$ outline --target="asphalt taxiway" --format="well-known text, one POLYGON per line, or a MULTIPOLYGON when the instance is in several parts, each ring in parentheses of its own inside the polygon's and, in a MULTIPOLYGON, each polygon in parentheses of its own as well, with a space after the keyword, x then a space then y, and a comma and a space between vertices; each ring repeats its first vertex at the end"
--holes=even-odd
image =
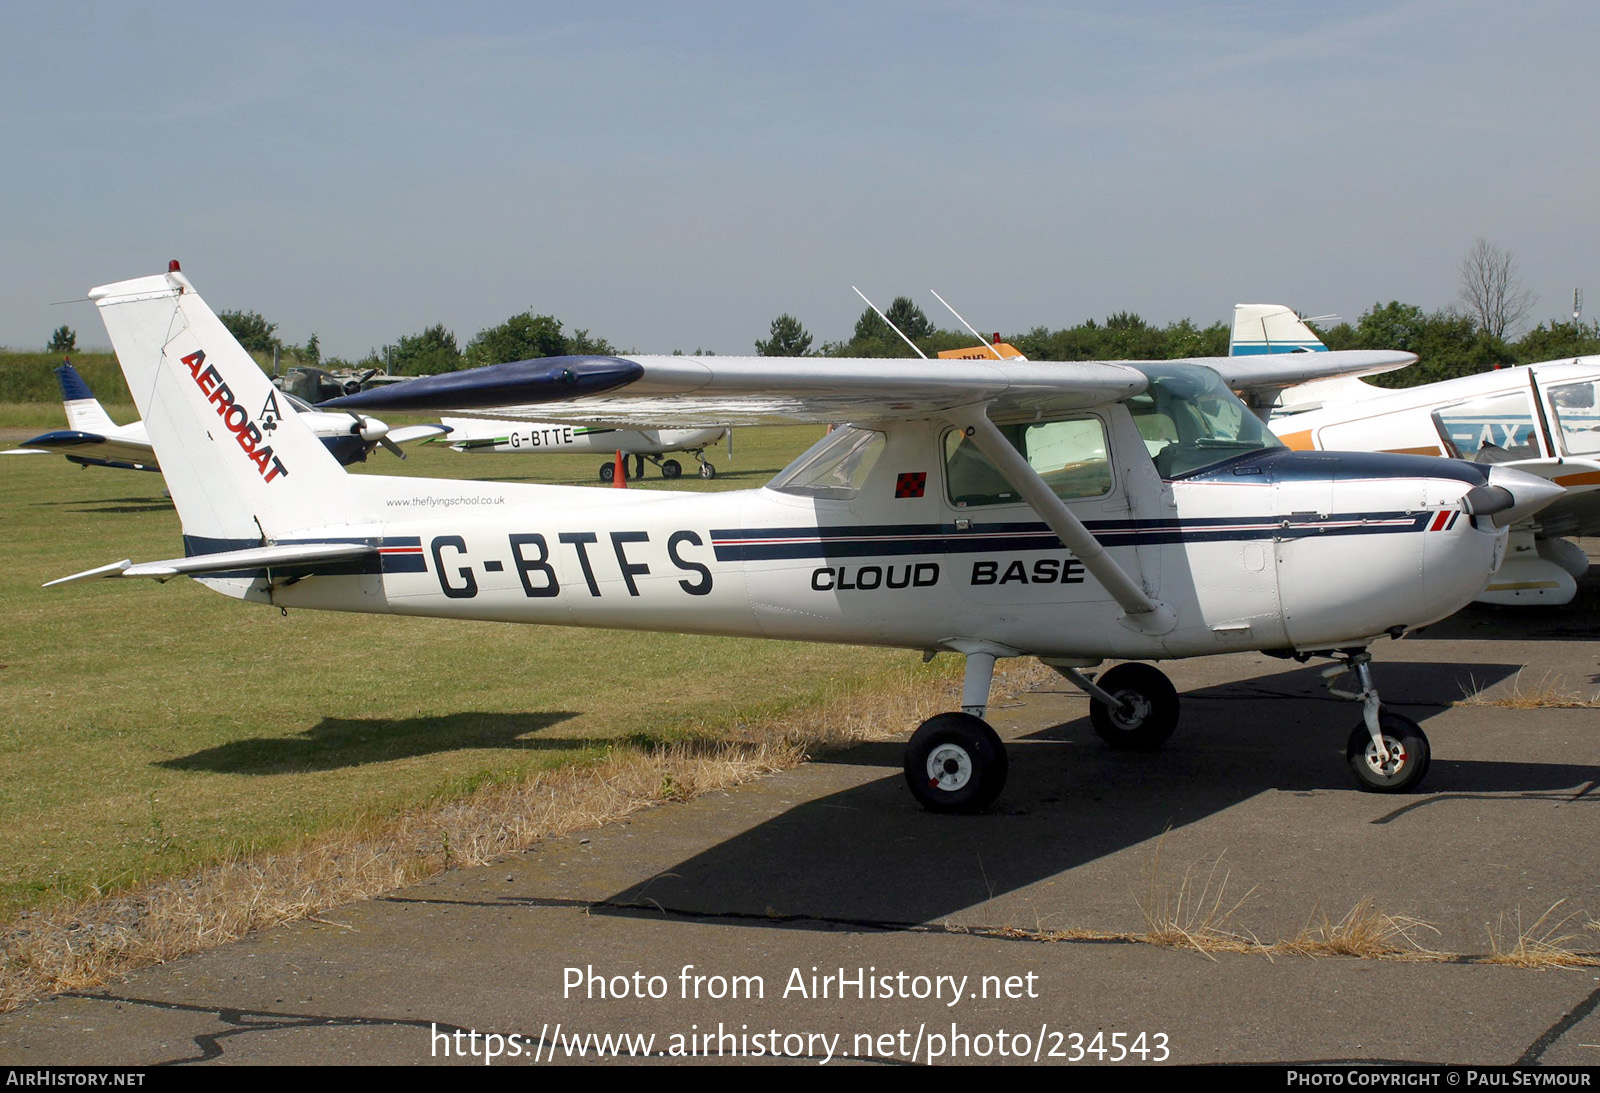
POLYGON ((1589 610, 1472 609, 1419 635, 1375 647, 1375 672, 1386 702, 1423 724, 1435 756, 1423 793, 1395 796, 1358 792, 1342 754, 1359 709, 1326 693, 1319 668, 1252 654, 1166 664, 1185 702, 1180 730, 1159 753, 1108 751, 1089 729, 1086 700, 1064 683, 992 709, 990 719, 1011 744, 1011 779, 997 807, 978 817, 935 816, 917 809, 901 783, 899 745, 867 744, 742 788, 660 808, 483 868, 467 869, 79 994, 55 997, 0 1018, 0 1064, 335 1063, 539 1065, 596 1058, 607 1035, 623 1061, 766 1060, 774 1053, 810 1064, 926 1062, 1347 1062, 1600 1064, 1600 968, 1541 970, 1484 962, 1523 939, 1599 951, 1600 709, 1549 706, 1561 693, 1591 699, 1600 689, 1600 624, 1589 610), (1164 920, 1199 934, 1207 927, 1269 945, 1360 909, 1410 956, 1378 958, 1215 952, 1122 940, 1164 920))

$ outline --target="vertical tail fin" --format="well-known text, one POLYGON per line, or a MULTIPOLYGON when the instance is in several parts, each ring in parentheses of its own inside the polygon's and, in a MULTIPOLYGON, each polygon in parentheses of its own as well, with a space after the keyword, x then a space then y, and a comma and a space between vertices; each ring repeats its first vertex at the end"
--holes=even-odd
POLYGON ((346 474, 180 272, 95 287, 89 295, 99 309, 188 537, 259 543, 302 528, 342 522, 348 518, 341 502, 347 490, 346 474))
POLYGON ((114 432, 119 428, 111 419, 84 380, 70 362, 66 361, 54 370, 63 398, 63 403, 69 428, 77 431, 102 435, 114 432))
POLYGON ((1326 347, 1292 309, 1283 305, 1237 304, 1235 308, 1229 356, 1241 356, 1326 351, 1326 347))

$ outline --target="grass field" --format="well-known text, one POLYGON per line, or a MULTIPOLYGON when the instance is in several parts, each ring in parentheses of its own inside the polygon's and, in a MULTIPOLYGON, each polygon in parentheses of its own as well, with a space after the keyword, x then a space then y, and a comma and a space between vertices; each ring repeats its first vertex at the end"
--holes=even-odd
MULTIPOLYGON (((0 457, 0 515, 7 564, 0 572, 0 606, 8 623, 0 655, 0 916, 60 899, 103 893, 238 854, 281 847, 351 822, 596 755, 631 742, 727 733, 746 720, 779 713, 905 672, 918 659, 914 653, 874 649, 294 611, 240 604, 186 580, 105 582, 41 589, 43 581, 122 558, 151 559, 181 554, 178 523, 158 474, 76 467, 55 456, 0 457)), ((600 461, 592 456, 465 456, 433 444, 416 448, 404 463, 380 451, 356 472, 592 484, 600 461)), ((817 429, 739 429, 733 459, 721 448, 707 453, 722 473, 712 482, 683 477, 676 488, 724 490, 757 486, 819 435, 817 429)), ((55 407, 0 407, 0 419, 15 428, 48 426, 55 407)), ((641 488, 664 486, 653 467, 641 488)))

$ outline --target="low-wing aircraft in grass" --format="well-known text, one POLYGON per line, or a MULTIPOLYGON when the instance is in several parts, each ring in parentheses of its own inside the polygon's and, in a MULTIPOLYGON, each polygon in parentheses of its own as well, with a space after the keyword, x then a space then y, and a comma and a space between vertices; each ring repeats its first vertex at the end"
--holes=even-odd
MULTIPOLYGON (((79 465, 155 471, 160 468, 143 420, 120 426, 113 421, 76 369, 68 362, 54 369, 61 390, 69 428, 41 434, 2 454, 58 454, 79 465)), ((450 431, 445 425, 416 425, 393 429, 376 417, 344 411, 320 411, 289 393, 271 389, 258 409, 257 418, 262 429, 270 435, 286 415, 295 414, 322 442, 341 465, 362 461, 380 445, 404 459, 400 444, 443 436, 450 431)))
MULTIPOLYGON (((1590 564, 1585 552, 1567 537, 1600 533, 1600 356, 1587 356, 1506 368, 1407 388, 1391 389, 1367 383, 1353 375, 1319 380, 1283 391, 1271 413, 1270 426, 1287 446, 1298 451, 1339 450, 1439 456, 1505 465, 1551 480, 1565 492, 1533 516, 1511 526, 1505 561, 1476 599, 1500 605, 1561 605, 1571 601, 1590 564)), ((1290 309, 1273 305, 1237 305, 1231 353, 1323 352, 1321 343, 1290 309)))
MULTIPOLYGON (((149 429, 184 529, 184 557, 152 562, 120 561, 55 581, 190 575, 225 595, 276 606, 881 645, 965 656, 962 710, 929 718, 910 739, 903 768, 912 794, 932 811, 974 811, 994 802, 1006 779, 1006 750, 983 718, 996 658, 1034 655, 1090 694, 1093 727, 1112 747, 1156 748, 1175 730, 1180 700, 1164 673, 1145 663, 1122 663, 1093 679, 1084 673, 1107 658, 1140 662, 1245 650, 1336 661, 1328 675, 1356 679, 1362 716, 1346 742, 1351 769, 1367 790, 1407 790, 1427 772, 1430 746, 1416 723, 1380 705, 1367 646, 1449 614, 1470 600, 1496 567, 1509 525, 1559 492, 1543 479, 1494 466, 1406 456, 1301 454, 1286 450, 1229 389, 1335 373, 1396 355, 1335 353, 1163 362, 1107 363, 583 356, 517 362, 396 385, 413 398, 435 384, 446 404, 529 407, 555 419, 649 425, 672 421, 852 423, 827 435, 761 489, 717 493, 641 491, 346 474, 302 424, 288 417, 269 436, 257 414, 271 386, 181 273, 172 271, 91 290, 149 429)), ((340 402, 360 408, 390 392, 369 391, 340 402)))
MULTIPOLYGON (((727 431, 723 427, 632 429, 612 426, 483 418, 450 417, 441 420, 450 430, 450 448, 460 452, 510 454, 612 454, 619 452, 635 460, 631 478, 643 477, 646 460, 659 467, 664 478, 675 479, 683 473, 680 461, 662 456, 678 452, 690 452, 698 462, 700 478, 714 479, 717 469, 705 458, 704 449, 722 438, 727 431)), ((614 482, 615 462, 612 458, 599 466, 599 481, 606 483, 614 482)))

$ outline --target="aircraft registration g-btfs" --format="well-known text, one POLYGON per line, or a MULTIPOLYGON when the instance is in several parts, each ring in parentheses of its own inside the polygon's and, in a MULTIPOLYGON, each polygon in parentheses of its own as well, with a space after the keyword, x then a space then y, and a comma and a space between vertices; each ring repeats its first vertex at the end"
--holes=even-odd
MULTIPOLYGON (((1136 364, 669 357, 569 357, 519 362, 396 385, 413 399, 433 384, 444 406, 539 405, 543 418, 646 426, 673 421, 845 422, 759 490, 706 494, 348 475, 291 414, 268 439, 255 419, 271 385, 177 270, 91 290, 156 448, 183 526, 185 557, 137 565, 125 560, 62 579, 191 576, 232 597, 291 607, 886 645, 966 657, 962 710, 929 718, 909 741, 904 770, 914 796, 933 811, 975 811, 994 801, 1006 778, 1005 748, 983 719, 995 658, 1034 655, 1090 694, 1093 726, 1113 747, 1154 748, 1175 729, 1179 698, 1166 676, 1147 664, 1119 664, 1093 681, 1082 672, 1108 658, 1152 660, 1246 650, 1334 658, 1359 678, 1363 717, 1348 741, 1351 765, 1365 789, 1413 787, 1427 770, 1429 746, 1416 724, 1381 707, 1369 673, 1369 643, 1443 617, 1471 600, 1496 566, 1509 524, 1558 492, 1544 480, 1495 467, 1419 457, 1290 453, 1229 390, 1390 366, 1395 354, 1328 354, 1136 364)), ((359 406, 382 400, 376 390, 344 400, 359 406)))

